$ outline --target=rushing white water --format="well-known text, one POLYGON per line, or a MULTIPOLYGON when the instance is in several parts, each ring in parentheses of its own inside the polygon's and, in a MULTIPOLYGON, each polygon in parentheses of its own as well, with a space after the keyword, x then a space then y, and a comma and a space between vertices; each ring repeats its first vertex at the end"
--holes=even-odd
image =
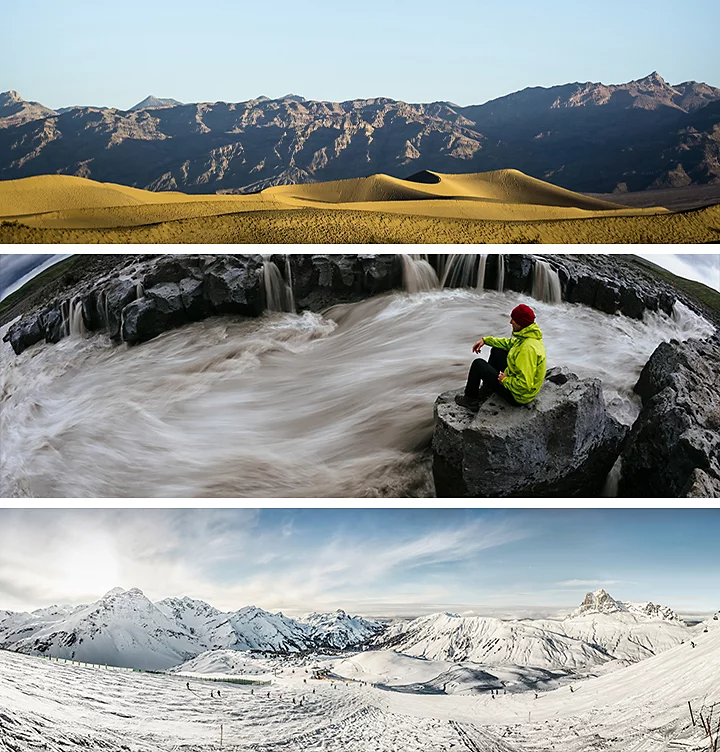
POLYGON ((524 295, 464 290, 438 290, 414 294, 397 293, 331 309, 324 315, 269 314, 258 320, 218 318, 185 326, 139 346, 112 345, 103 334, 65 339, 55 346, 37 345, 15 357, 8 343, 3 343, 0 385, 0 491, 3 496, 98 497, 336 497, 432 495, 428 456, 434 401, 439 393, 463 385, 472 356, 470 346, 483 334, 510 336, 509 311, 521 301, 531 304, 544 333, 550 365, 565 365, 582 377, 601 377, 612 413, 629 424, 640 409, 632 388, 645 361, 660 341, 708 335, 713 327, 680 306, 674 317, 649 313, 643 321, 606 315, 580 305, 542 303, 524 295))

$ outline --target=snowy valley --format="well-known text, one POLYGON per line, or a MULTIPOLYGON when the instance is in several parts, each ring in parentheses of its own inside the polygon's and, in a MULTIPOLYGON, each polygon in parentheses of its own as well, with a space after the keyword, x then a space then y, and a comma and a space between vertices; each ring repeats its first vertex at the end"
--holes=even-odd
POLYGON ((589 593, 582 605, 563 619, 509 620, 439 614, 385 624, 344 614, 313 614, 298 620, 250 606, 228 614, 191 598, 169 599, 154 604, 139 591, 115 589, 94 604, 73 608, 53 607, 29 613, 0 612, 0 750, 18 752, 36 749, 179 750, 231 749, 340 750, 546 750, 580 750, 609 749, 647 751, 665 749, 709 750, 707 731, 700 728, 699 715, 716 725, 720 719, 720 613, 689 627, 669 607, 618 601, 602 590, 589 593))

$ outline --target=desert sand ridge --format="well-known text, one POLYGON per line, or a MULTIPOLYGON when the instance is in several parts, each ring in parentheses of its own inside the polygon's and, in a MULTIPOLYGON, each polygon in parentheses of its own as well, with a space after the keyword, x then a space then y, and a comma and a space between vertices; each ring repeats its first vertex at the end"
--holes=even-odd
POLYGON ((278 243, 442 242, 446 243, 509 242, 645 242, 702 242, 717 240, 720 233, 717 217, 720 207, 709 207, 704 213, 690 212, 672 214, 662 206, 640 208, 618 204, 566 190, 512 169, 480 173, 452 174, 422 171, 405 180, 382 174, 362 178, 271 187, 254 194, 185 194, 177 192, 156 192, 66 175, 47 175, 0 182, 0 242, 224 243, 229 242, 278 243))

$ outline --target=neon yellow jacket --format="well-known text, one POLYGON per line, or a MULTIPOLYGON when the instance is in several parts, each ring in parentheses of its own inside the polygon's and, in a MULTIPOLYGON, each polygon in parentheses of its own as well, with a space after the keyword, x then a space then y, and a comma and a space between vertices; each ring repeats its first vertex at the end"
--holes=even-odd
POLYGON ((513 333, 512 338, 483 337, 485 344, 508 351, 508 362, 505 370, 506 378, 500 383, 509 390, 517 402, 521 404, 526 404, 532 401, 538 394, 543 384, 546 373, 546 352, 542 337, 542 333, 537 324, 533 324, 513 333))

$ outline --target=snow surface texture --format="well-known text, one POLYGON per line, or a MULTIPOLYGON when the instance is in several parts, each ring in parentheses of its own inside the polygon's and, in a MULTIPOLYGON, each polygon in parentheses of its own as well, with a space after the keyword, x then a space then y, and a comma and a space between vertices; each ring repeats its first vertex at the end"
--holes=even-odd
POLYGON ((37 653, 86 662, 153 670, 164 669, 177 665, 207 650, 230 649, 242 651, 299 652, 323 648, 341 649, 362 644, 382 630, 381 624, 346 615, 342 610, 332 614, 314 614, 305 621, 298 621, 280 614, 273 614, 251 605, 232 613, 223 613, 206 603, 188 598, 167 599, 154 605, 139 589, 114 588, 96 603, 71 609, 56 606, 29 613, 0 612, 0 647, 26 653, 37 653))
MULTIPOLYGON (((74 751, 91 749, 132 752, 183 750, 190 752, 220 748, 221 730, 223 747, 233 750, 419 752, 444 750, 502 752, 586 752, 593 750, 648 752, 676 749, 700 752, 710 749, 705 732, 691 721, 687 702, 691 702, 696 719, 720 713, 720 629, 709 629, 694 640, 611 674, 547 692, 472 696, 417 694, 381 689, 363 681, 336 682, 312 679, 312 664, 301 659, 278 662, 266 661, 267 674, 276 673, 269 688, 205 682, 169 674, 160 675, 66 665, 42 658, 0 652, 0 751, 21 752, 38 749, 74 751)), ((372 671, 390 674, 392 667, 379 657, 372 671)), ((424 679, 419 670, 398 667, 414 680, 424 679)), ((334 658, 336 672, 348 660, 334 658)))

